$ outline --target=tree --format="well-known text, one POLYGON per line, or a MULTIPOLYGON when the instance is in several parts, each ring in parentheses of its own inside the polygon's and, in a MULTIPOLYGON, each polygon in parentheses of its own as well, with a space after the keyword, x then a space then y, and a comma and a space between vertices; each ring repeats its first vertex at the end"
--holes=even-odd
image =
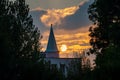
POLYGON ((119 16, 120 12, 120 9, 119 0, 108 0, 110 1, 106 0, 107 1, 101 0, 95 0, 93 4, 91 4, 88 10, 89 18, 91 20, 94 22, 94 26, 90 27, 90 35, 91 39, 90 42, 93 47, 94 50, 98 52, 102 47, 102 50, 105 50, 103 49, 109 46, 109 44, 113 43, 111 44, 116 45, 120 44, 120 39, 118 34, 120 31, 120 14, 119 16))
POLYGON ((114 80, 115 76, 112 75, 116 74, 116 72, 120 71, 120 69, 117 67, 120 67, 120 63, 118 62, 120 59, 119 54, 120 56, 120 49, 119 51, 120 45, 120 34, 119 36, 120 30, 120 0, 94 0, 93 4, 91 4, 88 10, 89 18, 92 22, 93 20, 94 25, 89 29, 90 33, 90 37, 91 37, 90 43, 92 46, 91 53, 95 53, 96 54, 96 58, 95 62, 96 64, 95 72, 98 80, 114 80))
POLYGON ((26 5, 25 0, 18 0, 14 2, 13 5, 10 5, 11 10, 11 14, 10 15, 14 16, 13 19, 13 24, 12 22, 13 26, 12 24, 13 27, 12 34, 15 34, 12 37, 14 46, 15 50, 14 48, 16 55, 17 53, 17 56, 21 58, 32 59, 36 59, 35 61, 39 58, 35 58, 39 56, 37 53, 38 53, 40 49, 39 45, 39 41, 41 38, 40 33, 38 29, 38 28, 33 25, 33 20, 31 15, 29 15, 29 8, 27 4, 26 5))
POLYGON ((31 15, 29 15, 29 8, 27 4, 26 5, 25 0, 17 0, 14 2, 7 0, 0 0, 0 35, 0 43, 1 41, 0 50, 0 78, 6 79, 10 79, 14 80, 18 79, 18 74, 20 78, 21 77, 22 71, 29 67, 33 66, 33 64, 35 64, 39 58, 39 54, 40 46, 39 40, 41 39, 41 36, 39 31, 38 28, 33 25, 33 20, 31 15))
POLYGON ((67 80, 81 80, 83 76, 82 75, 82 59, 80 58, 76 58, 72 60, 71 61, 67 67, 67 80))

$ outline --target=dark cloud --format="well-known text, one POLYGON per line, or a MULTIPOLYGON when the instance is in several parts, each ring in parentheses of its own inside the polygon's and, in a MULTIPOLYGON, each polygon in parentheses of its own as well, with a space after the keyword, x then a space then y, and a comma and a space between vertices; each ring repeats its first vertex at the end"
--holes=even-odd
POLYGON ((89 6, 91 2, 90 0, 89 2, 87 2, 82 6, 78 7, 80 8, 75 12, 75 14, 65 17, 62 21, 62 23, 59 28, 64 28, 66 30, 70 30, 77 29, 81 27, 85 27, 91 24, 90 20, 88 19, 88 15, 87 11, 89 6))
MULTIPOLYGON (((86 2, 82 5, 81 5, 77 11, 76 10, 75 14, 67 16, 61 20, 61 24, 59 25, 52 24, 57 27, 53 28, 55 29, 59 29, 70 30, 68 31, 72 30, 76 30, 83 27, 89 26, 91 23, 89 19, 88 20, 88 15, 87 11, 89 6, 93 1, 94 0, 89 0, 91 1, 86 2)), ((44 23, 42 23, 40 18, 47 13, 47 10, 32 10, 34 11, 30 11, 31 16, 32 14, 34 24, 42 31, 40 32, 43 32, 49 29, 49 27, 46 27, 44 23)))
POLYGON ((39 28, 42 33, 46 30, 48 29, 44 26, 44 24, 40 21, 40 17, 48 12, 44 11, 45 10, 36 10, 34 11, 30 11, 30 15, 32 15, 34 25, 39 28))
POLYGON ((88 1, 86 0, 26 0, 26 1, 30 6, 31 10, 32 9, 39 7, 46 9, 54 9, 52 8, 56 9, 60 9, 72 6, 79 5, 79 3, 83 1, 88 1))

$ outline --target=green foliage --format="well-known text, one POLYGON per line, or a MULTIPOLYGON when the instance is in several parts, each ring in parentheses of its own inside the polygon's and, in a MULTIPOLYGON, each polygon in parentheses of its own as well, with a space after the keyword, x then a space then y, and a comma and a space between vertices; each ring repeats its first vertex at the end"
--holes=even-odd
POLYGON ((5 55, 7 53, 11 55, 9 56, 13 55, 15 57, 20 58, 25 60, 26 58, 26 60, 31 59, 31 60, 37 58, 35 59, 39 59, 35 56, 37 55, 38 57, 38 52, 39 44, 39 40, 41 37, 38 29, 33 25, 33 21, 31 16, 29 14, 29 10, 28 5, 26 5, 24 0, 18 0, 14 2, 11 2, 7 0, 2 0, 0 5, 1 7, 2 8, 0 12, 1 12, 0 19, 0 39, 2 43, 1 48, 1 53, 5 55))
POLYGON ((109 46, 110 43, 113 43, 115 45, 119 45, 120 43, 120 35, 118 35, 120 32, 120 4, 119 6, 120 1, 118 0, 95 0, 93 4, 91 5, 90 6, 88 10, 89 18, 91 20, 94 22, 94 26, 91 27, 89 31, 90 31, 90 35, 91 39, 90 42, 93 47, 94 51, 98 52, 102 47, 103 51, 105 48, 109 46))
MULTIPOLYGON (((91 68, 88 66, 82 65, 82 59, 78 58, 77 58, 73 60, 72 60, 68 67, 67 68, 67 72, 68 74, 66 79, 69 80, 93 80, 92 75, 91 68)), ((84 64, 85 64, 85 63, 84 62, 84 64)))
POLYGON ((120 61, 120 49, 119 51, 120 48, 115 46, 111 46, 113 45, 109 46, 109 48, 107 48, 104 52, 104 56, 103 54, 99 54, 99 57, 96 58, 96 63, 102 63, 97 67, 99 67, 103 68, 101 67, 106 68, 119 68, 120 66, 119 59, 120 61), (102 61, 101 59, 102 57, 102 61))
POLYGON ((12 14, 13 15, 15 16, 14 19, 15 17, 14 22, 15 20, 13 27, 12 33, 16 35, 13 35, 13 41, 15 42, 12 42, 16 45, 14 45, 15 49, 15 51, 19 57, 25 59, 29 59, 33 60, 34 59, 39 59, 35 57, 38 56, 36 57, 40 56, 37 54, 39 50, 39 40, 41 37, 39 32, 37 28, 33 25, 33 21, 31 16, 29 14, 29 10, 28 5, 25 4, 25 0, 18 0, 13 3, 15 4, 11 6, 12 14))
POLYGON ((57 69, 50 69, 50 63, 44 61, 43 59, 39 60, 40 58, 40 47, 41 47, 39 42, 41 38, 40 32, 39 32, 38 28, 33 25, 33 20, 31 15, 29 15, 29 8, 27 4, 26 5, 25 0, 17 0, 14 2, 7 0, 0 0, 0 39, 1 44, 0 45, 0 80, 50 80, 48 79, 57 80, 64 80, 65 78, 63 74, 57 69))
POLYGON ((119 76, 117 76, 117 72, 118 74, 120 70, 120 61, 119 63, 120 59, 120 47, 115 47, 117 46, 110 45, 109 48, 107 48, 104 52, 104 54, 100 54, 97 56, 95 62, 96 60, 96 65, 97 65, 94 71, 96 73, 94 73, 96 77, 96 79, 99 78, 98 80, 107 80, 105 79, 110 80, 115 80, 113 79, 118 78, 119 80, 119 76))
POLYGON ((119 77, 115 75, 120 71, 120 62, 119 64, 120 56, 120 34, 119 36, 120 30, 120 0, 94 0, 94 3, 90 5, 89 9, 88 10, 89 15, 89 19, 93 21, 94 23, 94 25, 89 29, 90 33, 90 37, 91 37, 90 43, 92 46, 91 52, 96 54, 96 61, 95 59, 96 66, 93 72, 94 74, 94 78, 98 80, 113 80, 118 77, 119 80, 119 77))
POLYGON ((68 77, 66 78, 69 80, 76 80, 81 79, 82 75, 81 76, 82 72, 81 59, 77 58, 79 59, 75 58, 77 59, 72 60, 67 68, 68 77))
POLYGON ((38 28, 33 25, 33 20, 31 16, 30 14, 29 16, 29 8, 27 4, 26 5, 25 0, 17 0, 14 2, 7 0, 0 0, 0 35, 0 43, 1 41, 0 50, 0 79, 3 80, 3 79, 16 80, 20 77, 21 77, 23 72, 30 68, 34 65, 39 58, 39 53, 40 45, 39 41, 41 38, 40 32, 39 32, 38 28))

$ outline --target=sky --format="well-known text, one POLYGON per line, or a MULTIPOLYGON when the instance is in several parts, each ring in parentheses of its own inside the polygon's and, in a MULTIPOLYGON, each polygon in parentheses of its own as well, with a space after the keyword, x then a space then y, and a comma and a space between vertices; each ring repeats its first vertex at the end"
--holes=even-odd
MULTIPOLYGON (((30 10, 30 14, 32 15, 33 19, 34 25, 40 29, 41 34, 43 37, 41 41, 41 43, 44 51, 46 48, 49 34, 50 26, 52 23, 53 25, 54 33, 56 40, 59 51, 62 45, 66 45, 67 47, 67 51, 65 52, 67 56, 70 52, 82 52, 80 51, 85 50, 89 48, 90 48, 89 41, 90 37, 88 36, 89 32, 89 27, 91 26, 91 22, 88 18, 88 14, 87 12, 89 5, 94 1, 92 0, 27 0, 25 1, 29 4, 30 10)), ((61 53, 62 55, 62 52, 61 53)))

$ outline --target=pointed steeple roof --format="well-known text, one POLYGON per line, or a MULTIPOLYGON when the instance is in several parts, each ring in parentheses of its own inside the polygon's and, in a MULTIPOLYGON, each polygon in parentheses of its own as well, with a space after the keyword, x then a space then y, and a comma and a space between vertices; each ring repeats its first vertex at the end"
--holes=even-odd
POLYGON ((56 42, 54 35, 53 28, 52 29, 52 25, 51 23, 50 33, 48 42, 46 52, 49 53, 49 52, 52 53, 50 52, 56 53, 54 52, 59 52, 57 47, 56 42))

